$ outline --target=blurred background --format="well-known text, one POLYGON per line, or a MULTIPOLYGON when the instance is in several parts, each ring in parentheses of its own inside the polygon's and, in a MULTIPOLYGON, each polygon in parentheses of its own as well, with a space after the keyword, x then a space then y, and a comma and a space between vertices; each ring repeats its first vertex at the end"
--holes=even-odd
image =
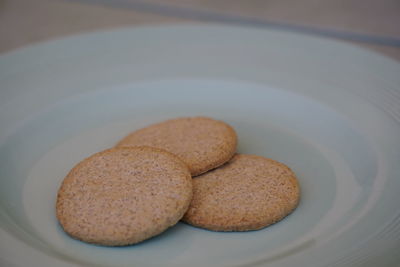
POLYGON ((110 29, 123 26, 158 25, 176 23, 223 23, 253 27, 270 28, 332 38, 352 43, 371 49, 394 59, 400 62, 400 0, 245 0, 115 0, 0 0, 0 53, 7 52, 26 45, 64 36, 98 30, 110 29))

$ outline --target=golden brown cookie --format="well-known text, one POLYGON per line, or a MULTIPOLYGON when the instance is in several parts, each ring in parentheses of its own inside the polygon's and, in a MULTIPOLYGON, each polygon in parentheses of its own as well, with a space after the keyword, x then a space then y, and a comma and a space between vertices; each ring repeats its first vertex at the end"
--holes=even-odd
POLYGON ((181 160, 171 153, 159 149, 147 147, 136 147, 134 148, 114 148, 97 153, 82 161, 73 168, 65 178, 58 192, 56 207, 56 215, 63 229, 71 236, 82 241, 101 245, 118 246, 134 244, 159 234, 179 221, 189 206, 192 196, 192 179, 188 168, 181 160))
POLYGON ((253 155, 237 154, 226 164, 212 171, 206 173, 193 179, 193 199, 187 212, 182 220, 194 226, 216 231, 244 231, 261 229, 282 219, 290 213, 297 207, 300 196, 299 185, 294 173, 285 165, 270 159, 253 155))
POLYGON ((205 117, 188 117, 169 120, 160 123, 154 124, 136 131, 127 136, 118 143, 116 147, 125 147, 143 145, 161 148, 166 150, 176 155, 187 164, 191 172, 192 176, 195 176, 217 167, 228 161, 235 154, 237 143, 237 135, 233 128, 224 122, 205 117))

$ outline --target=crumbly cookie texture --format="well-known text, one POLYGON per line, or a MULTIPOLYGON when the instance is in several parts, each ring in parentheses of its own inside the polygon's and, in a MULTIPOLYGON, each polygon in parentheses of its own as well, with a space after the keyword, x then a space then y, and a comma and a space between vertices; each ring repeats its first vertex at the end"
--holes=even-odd
POLYGON ((298 205, 300 198, 300 189, 295 174, 285 165, 271 159, 253 155, 237 154, 227 163, 219 168, 206 173, 193 179, 193 199, 189 208, 183 218, 185 222, 198 227, 216 231, 244 231, 260 229, 279 221, 292 212, 298 205))
POLYGON ((196 176, 221 165, 228 161, 235 154, 237 145, 237 136, 235 130, 230 126, 224 122, 205 117, 187 117, 168 120, 160 123, 154 124, 136 131, 123 138, 117 145, 117 147, 126 147, 144 145, 164 149, 176 155, 187 164, 191 172, 192 176, 196 176))
POLYGON ((65 178, 58 192, 56 207, 56 215, 65 232, 74 238, 90 243, 111 246, 120 246, 134 244, 159 234, 176 223, 181 219, 188 207, 192 198, 192 178, 186 165, 174 155, 161 149, 146 147, 137 147, 133 148, 114 148, 97 153, 77 164, 65 178))

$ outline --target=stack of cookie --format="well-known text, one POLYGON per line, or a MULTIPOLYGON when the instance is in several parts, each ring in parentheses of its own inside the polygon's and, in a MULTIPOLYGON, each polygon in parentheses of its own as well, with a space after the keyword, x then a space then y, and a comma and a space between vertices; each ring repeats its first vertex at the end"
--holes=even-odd
POLYGON ((294 173, 284 164, 260 156, 240 154, 236 154, 237 138, 235 130, 224 122, 204 117, 191 117, 174 119, 152 125, 134 132, 124 138, 113 148, 95 154, 76 165, 65 178, 58 192, 56 207, 56 215, 64 231, 74 238, 90 243, 112 246, 122 246, 140 242, 161 233, 181 220, 194 226, 216 231, 244 231, 261 229, 282 219, 297 207, 300 196, 299 186, 294 173))

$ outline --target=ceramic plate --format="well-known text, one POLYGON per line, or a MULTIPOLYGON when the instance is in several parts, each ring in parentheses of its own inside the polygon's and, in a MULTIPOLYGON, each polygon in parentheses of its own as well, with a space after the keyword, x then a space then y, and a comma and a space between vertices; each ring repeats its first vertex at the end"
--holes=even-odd
POLYGON ((400 260, 400 63, 362 49, 338 42, 278 31, 220 26, 185 26, 131 28, 86 34, 32 46, 0 56, 0 266, 50 266, 324 266, 397 266, 400 260), (55 197, 60 183, 72 166, 90 154, 110 147, 132 130, 169 118, 195 115, 209 116, 223 120, 235 127, 239 137, 239 152, 257 154, 275 159, 289 165, 298 176, 303 197, 298 208, 281 222, 259 231, 236 233, 217 233, 180 223, 157 237, 133 246, 112 248, 90 245, 69 238, 61 229, 55 217, 55 197))

